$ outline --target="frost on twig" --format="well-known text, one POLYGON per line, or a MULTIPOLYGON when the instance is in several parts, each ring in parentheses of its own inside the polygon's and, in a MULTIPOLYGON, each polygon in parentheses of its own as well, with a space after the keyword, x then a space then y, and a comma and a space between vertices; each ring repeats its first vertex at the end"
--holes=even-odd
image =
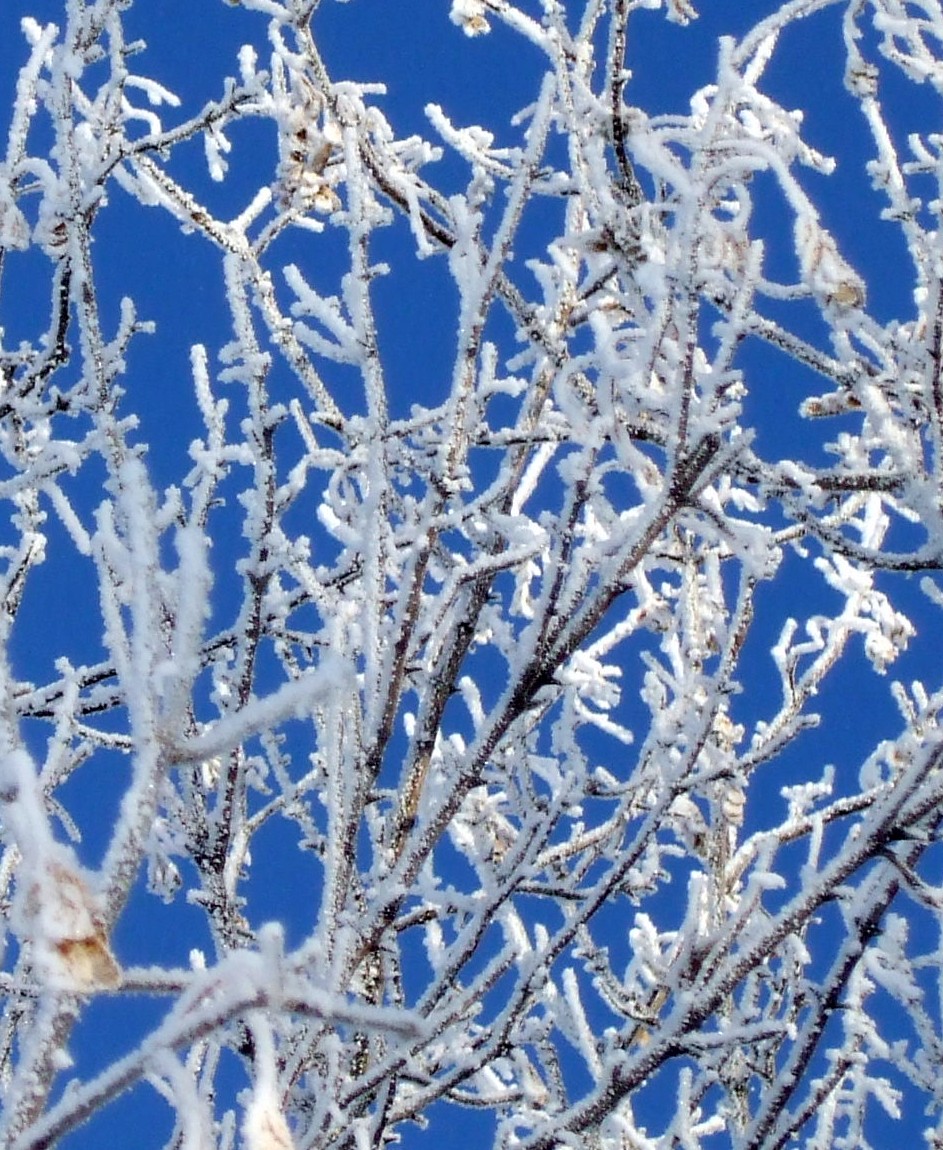
POLYGON ((495 1148, 877 1146, 875 1113, 943 1131, 939 1021, 941 682, 935 641, 943 595, 943 339, 936 114, 943 78, 941 4, 788 2, 740 12, 741 34, 714 41, 719 16, 687 0, 453 0, 447 5, 325 6, 310 0, 245 0, 213 11, 195 75, 165 75, 198 24, 163 25, 142 0, 65 4, 54 25, 0 10, 4 60, 15 60, 0 170, 0 918, 6 946, 0 980, 0 1150, 32 1150, 109 1136, 104 1120, 126 1092, 162 1099, 162 1118, 135 1131, 143 1150, 380 1150, 428 1123, 435 1138, 476 1116, 495 1148), (414 76, 346 76, 336 62, 390 37, 414 76), (447 84, 412 53, 429 35, 456 71, 447 84), (815 77, 788 66, 806 36, 822 38, 815 77), (107 991, 110 1025, 86 1058, 86 1036, 107 991), (131 1024, 141 995, 160 1013, 131 1024))

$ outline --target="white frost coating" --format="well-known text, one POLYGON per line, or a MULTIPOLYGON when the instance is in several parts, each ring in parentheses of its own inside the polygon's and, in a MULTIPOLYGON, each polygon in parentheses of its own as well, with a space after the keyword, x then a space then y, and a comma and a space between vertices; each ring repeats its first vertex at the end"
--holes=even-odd
POLYGON ((252 700, 240 710, 219 721, 209 730, 182 743, 178 753, 182 758, 205 759, 226 754, 254 731, 274 727, 290 716, 303 717, 314 706, 335 690, 344 690, 348 682, 348 671, 342 660, 325 658, 321 666, 303 677, 283 685, 265 698, 252 700))
MULTIPOLYGON (((775 3, 741 38, 719 40, 687 0, 453 0, 440 30, 454 69, 446 111, 421 92, 435 142, 401 132, 401 85, 348 81, 305 0, 242 0, 218 11, 245 46, 224 60, 229 31, 201 45, 200 100, 175 98, 154 69, 187 28, 164 29, 140 0, 66 1, 60 28, 0 10, 0 34, 14 61, 0 162, 0 499, 5 527, 0 547, 0 917, 7 933, 0 1032, 0 1150, 51 1147, 143 1080, 174 1110, 175 1138, 187 1150, 385 1147, 428 1120, 434 1141, 459 1105, 491 1113, 498 1148, 818 1145, 872 1150, 875 1110, 943 1128, 937 968, 943 891, 933 860, 943 813, 943 687, 936 644, 943 550, 938 139, 910 83, 943 93, 943 12, 939 0, 775 3), (138 1042, 101 1046, 108 1064, 86 1082, 69 1056, 72 1023, 121 976, 108 941, 130 899, 137 909, 155 895, 192 958, 184 970, 155 964, 149 931, 128 938, 120 997, 162 995, 166 1014, 138 1042), (637 106, 662 64, 687 54, 717 66, 667 112, 637 106), (133 230, 168 225, 175 238, 164 281, 145 242, 120 261, 113 246, 115 207, 133 230), (826 93, 869 152, 824 157, 812 146, 826 93), (822 37, 825 76, 790 75, 787 106, 768 78, 805 37, 822 37), (192 441, 183 465, 153 428, 149 385, 192 441), (114 825, 80 846, 105 860, 95 875, 80 866, 78 846, 105 785, 114 825), (179 306, 172 330, 150 326, 131 301, 141 288, 179 306), (488 88, 509 67, 521 106, 499 116, 488 88), (291 899, 285 929, 267 925, 272 872, 291 899), (831 171, 868 191, 835 203, 831 171), (42 598, 45 574, 63 576, 64 602, 42 598), (902 258, 877 267, 887 236, 902 258), (914 683, 887 682, 894 660, 914 683)), ((423 29, 393 6, 385 10, 406 50, 423 29)), ((331 18, 356 44, 360 6, 346 5, 331 18)))

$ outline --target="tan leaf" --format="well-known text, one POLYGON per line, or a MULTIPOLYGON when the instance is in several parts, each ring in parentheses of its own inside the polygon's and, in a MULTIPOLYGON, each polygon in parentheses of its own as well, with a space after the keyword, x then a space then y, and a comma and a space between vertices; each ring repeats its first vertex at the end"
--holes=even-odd
POLYGON ((121 972, 102 932, 92 936, 79 939, 65 939, 55 944, 55 949, 76 990, 115 989, 121 982, 121 972))
POLYGON ((294 1150, 294 1144, 284 1115, 272 1100, 265 1098, 256 1098, 250 1104, 246 1113, 244 1129, 247 1150, 294 1150))
POLYGON ((61 857, 46 860, 29 891, 26 902, 27 915, 36 922, 35 940, 41 948, 45 943, 46 953, 54 968, 54 973, 77 991, 114 988, 121 983, 121 972, 108 944, 92 892, 81 874, 61 857))

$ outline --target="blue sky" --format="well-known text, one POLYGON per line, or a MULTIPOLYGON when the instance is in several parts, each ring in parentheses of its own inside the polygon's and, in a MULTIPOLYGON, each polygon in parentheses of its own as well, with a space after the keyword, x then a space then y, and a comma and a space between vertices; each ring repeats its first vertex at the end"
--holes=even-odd
MULTIPOLYGON (((123 410, 137 414, 151 478, 159 488, 182 483, 191 440, 202 433, 189 370, 189 348, 199 341, 214 359, 230 337, 217 255, 155 210, 145 210, 114 186, 94 236, 103 316, 114 326, 121 295, 132 295, 141 318, 156 322, 155 334, 138 336, 129 353, 123 410)), ((399 134, 431 132, 422 108, 436 102, 457 124, 478 123, 517 143, 508 120, 534 98, 541 72, 537 51, 498 25, 491 35, 469 40, 449 21, 447 0, 325 0, 314 21, 316 38, 333 77, 386 83, 387 95, 373 97, 399 134)), ((807 142, 840 160, 834 176, 806 173, 805 185, 867 284, 872 313, 882 321, 912 317, 912 274, 897 228, 875 221, 881 205, 861 173, 870 154, 865 131, 837 68, 841 5, 789 30, 769 70, 766 89, 786 105, 805 109, 807 142)), ((394 415, 445 393, 455 345, 455 294, 440 260, 417 261, 402 222, 377 239, 377 253, 393 270, 376 288, 379 334, 394 415)), ((139 68, 182 98, 181 119, 218 94, 242 44, 252 42, 265 57, 265 18, 217 0, 138 0, 126 16, 127 33, 148 41, 139 68)), ((875 743, 896 733, 900 723, 884 679, 874 674, 858 646, 820 695, 823 724, 790 747, 751 798, 747 827, 765 825, 784 785, 819 776, 826 763, 834 763, 838 790, 854 786, 858 767, 875 743)), ((42 682, 64 653, 78 666, 103 659, 96 592, 89 568, 50 516, 48 561, 32 575, 10 652, 17 677, 42 682)), ((773 4, 705 0, 701 20, 688 28, 666 23, 662 13, 639 11, 631 24, 627 100, 651 112, 685 112, 690 95, 714 75, 718 35, 739 35, 773 4)), ((797 417, 798 404, 819 386, 810 372, 759 346, 746 346, 740 360, 752 383, 746 416, 756 429, 758 451, 821 462, 830 430, 797 417)), ((789 556, 776 583, 761 590, 740 677, 745 687, 733 715, 750 721, 773 707, 776 682, 768 654, 787 615, 835 605, 835 597, 798 557, 789 556)), ((178 902, 169 908, 142 895, 133 899, 115 934, 115 952, 126 965, 185 964, 190 947, 207 945, 200 914, 178 902)), ((270 125, 251 122, 233 129, 230 175, 222 185, 209 181, 200 146, 187 144, 174 159, 175 169, 222 216, 240 211, 276 157, 270 125)), ((267 917, 285 921, 289 943, 310 926, 310 907, 300 908, 296 891, 315 880, 307 859, 273 827, 257 853, 248 890, 252 925, 267 917)), ((76 1031, 72 1051, 79 1076, 92 1075, 159 1018, 165 1004, 123 996, 95 1002, 76 1031)), ((61 798, 83 834, 78 853, 89 866, 98 865, 118 801, 118 757, 103 755, 64 788, 61 798)), ((167 1109, 142 1085, 64 1143, 71 1150, 106 1145, 162 1147, 169 1131, 167 1109)), ((38 252, 12 256, 0 282, 0 321, 5 349, 43 329, 47 270, 38 252)), ((0 0, 0 127, 5 128, 15 71, 25 57, 19 19, 62 21, 63 4, 54 0, 0 0)), ((897 575, 882 581, 922 631, 893 674, 938 681, 934 618, 912 580, 897 575)), ((938 124, 939 102, 931 91, 891 80, 883 91, 894 131, 930 130, 938 124)), ((490 1121, 479 1114, 446 1115, 441 1107, 428 1132, 408 1132, 404 1146, 477 1146, 490 1121)), ((757 219, 773 267, 787 275, 796 260, 781 203, 771 188, 765 197, 759 178, 757 219)), ((285 262, 294 261, 316 282, 328 282, 341 266, 332 239, 293 234, 285 243, 285 262)), ((217 583, 212 626, 230 619, 239 589, 232 572, 243 542, 223 530, 216 542, 217 583)), ((103 477, 91 470, 72 484, 77 507, 94 506, 103 477)), ((461 189, 464 172, 454 159, 429 168, 449 193, 461 189)), ((799 309, 798 329, 813 342, 824 337, 818 318, 799 309)), ((894 1135, 917 1136, 923 1116, 911 1107, 894 1135)), ((522 234, 522 243, 542 246, 539 216, 522 234)), ((27 723, 26 737, 40 754, 44 731, 27 723)), ((240 1083, 237 1069, 229 1067, 234 1090, 240 1083)), ((665 1099, 650 1100, 653 1117, 665 1099)))

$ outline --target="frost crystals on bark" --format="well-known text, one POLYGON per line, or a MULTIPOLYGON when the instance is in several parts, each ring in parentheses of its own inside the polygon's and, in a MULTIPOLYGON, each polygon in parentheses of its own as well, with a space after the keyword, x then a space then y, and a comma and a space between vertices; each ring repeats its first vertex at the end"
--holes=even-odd
MULTIPOLYGON (((440 96, 432 68, 422 135, 398 87, 352 80, 376 4, 246 0, 160 20, 131 0, 67 0, 55 25, 0 11, 4 60, 19 54, 0 164, 0 770, 2 1150, 41 1150, 85 1128, 104 1145, 111 1104, 138 1091, 142 1149, 367 1150, 468 1113, 478 1135, 507 1150, 883 1146, 888 1115, 943 1146, 940 984, 941 676, 938 657, 943 557, 943 256, 939 230, 943 12, 937 0, 799 0, 760 6, 753 30, 714 42, 689 0, 470 0, 387 6, 377 20, 436 19, 436 43, 466 71, 461 98, 440 96), (782 96, 779 63, 803 47, 827 42, 835 74, 782 96), (664 48, 714 71, 674 109, 664 48), (198 73, 170 82, 171 37, 201 36, 213 20, 198 73), (487 60, 524 96, 506 116, 484 77, 487 60), (829 156, 827 100, 847 128, 847 153, 829 156), (87 1019, 111 1019, 89 1061, 87 1019)), ((405 60, 419 38, 398 24, 405 60)))

